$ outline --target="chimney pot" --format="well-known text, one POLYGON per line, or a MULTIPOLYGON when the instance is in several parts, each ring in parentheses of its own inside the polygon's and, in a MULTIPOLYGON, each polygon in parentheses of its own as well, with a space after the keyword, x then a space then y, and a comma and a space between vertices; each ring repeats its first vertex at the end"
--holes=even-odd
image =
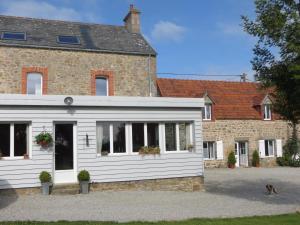
POLYGON ((132 4, 130 4, 129 12, 128 13, 125 17, 123 21, 124 21, 124 25, 128 31, 130 31, 132 33, 140 33, 140 11, 138 9, 134 8, 134 5, 132 4))

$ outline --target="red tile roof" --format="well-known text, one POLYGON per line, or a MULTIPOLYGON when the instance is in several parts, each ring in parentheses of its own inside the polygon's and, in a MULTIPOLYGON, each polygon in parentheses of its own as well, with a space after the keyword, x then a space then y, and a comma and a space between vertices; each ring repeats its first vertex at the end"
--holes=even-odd
POLYGON ((214 103, 213 108, 214 119, 262 119, 261 110, 260 106, 263 100, 268 93, 264 90, 259 90, 259 83, 247 82, 236 82, 218 81, 196 80, 189 80, 169 79, 161 78, 156 80, 161 96, 166 97, 203 97, 206 92, 214 103))

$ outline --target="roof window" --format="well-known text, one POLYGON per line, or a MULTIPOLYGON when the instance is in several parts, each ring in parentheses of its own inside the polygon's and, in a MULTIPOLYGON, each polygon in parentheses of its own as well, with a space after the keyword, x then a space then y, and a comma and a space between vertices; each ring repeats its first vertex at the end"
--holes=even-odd
POLYGON ((65 44, 80 44, 79 38, 76 36, 67 36, 59 35, 57 39, 58 43, 65 44))
POLYGON ((26 40, 26 36, 24 32, 12 32, 4 31, 6 32, 2 32, 2 34, 1 39, 10 40, 26 40))

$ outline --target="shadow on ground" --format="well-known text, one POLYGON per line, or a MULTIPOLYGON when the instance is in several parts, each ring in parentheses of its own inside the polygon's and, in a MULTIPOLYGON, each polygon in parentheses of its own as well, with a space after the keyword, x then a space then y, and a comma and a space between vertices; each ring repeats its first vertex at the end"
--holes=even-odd
POLYGON ((265 180, 249 181, 240 179, 238 180, 231 180, 219 182, 214 181, 210 181, 206 186, 206 192, 219 195, 224 195, 247 200, 254 201, 258 201, 270 204, 291 204, 300 205, 300 189, 299 185, 291 182, 283 182, 280 180, 272 179, 272 182, 265 180), (278 192, 278 194, 267 195, 266 184, 270 184, 274 185, 278 192))
POLYGON ((1 186, 5 187, 5 189, 0 189, 0 210, 5 208, 16 201, 17 201, 18 197, 18 195, 17 193, 6 180, 0 179, 0 182, 1 186))

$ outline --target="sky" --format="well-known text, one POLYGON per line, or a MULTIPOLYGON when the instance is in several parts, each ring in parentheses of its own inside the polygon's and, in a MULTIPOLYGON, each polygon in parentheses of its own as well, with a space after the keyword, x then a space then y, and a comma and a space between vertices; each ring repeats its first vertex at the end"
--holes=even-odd
MULTIPOLYGON (((202 74, 207 75, 201 78, 214 80, 219 79, 231 81, 236 81, 241 79, 236 76, 230 76, 216 77, 210 75, 238 75, 244 73, 248 74, 248 80, 253 80, 254 71, 252 71, 251 60, 254 56, 252 50, 255 44, 255 39, 243 31, 241 17, 241 15, 246 15, 253 19, 255 17, 253 0, 0 0, 0 14, 5 15, 23 16, 28 17, 77 21, 116 25, 123 25, 123 18, 127 14, 130 4, 134 4, 141 12, 141 29, 144 36, 156 51, 158 53, 157 60, 157 73, 164 73, 193 74, 202 74)), ((194 76, 178 76, 177 74, 176 78, 199 78, 194 76)), ((167 75, 158 75, 164 77, 167 75)))

